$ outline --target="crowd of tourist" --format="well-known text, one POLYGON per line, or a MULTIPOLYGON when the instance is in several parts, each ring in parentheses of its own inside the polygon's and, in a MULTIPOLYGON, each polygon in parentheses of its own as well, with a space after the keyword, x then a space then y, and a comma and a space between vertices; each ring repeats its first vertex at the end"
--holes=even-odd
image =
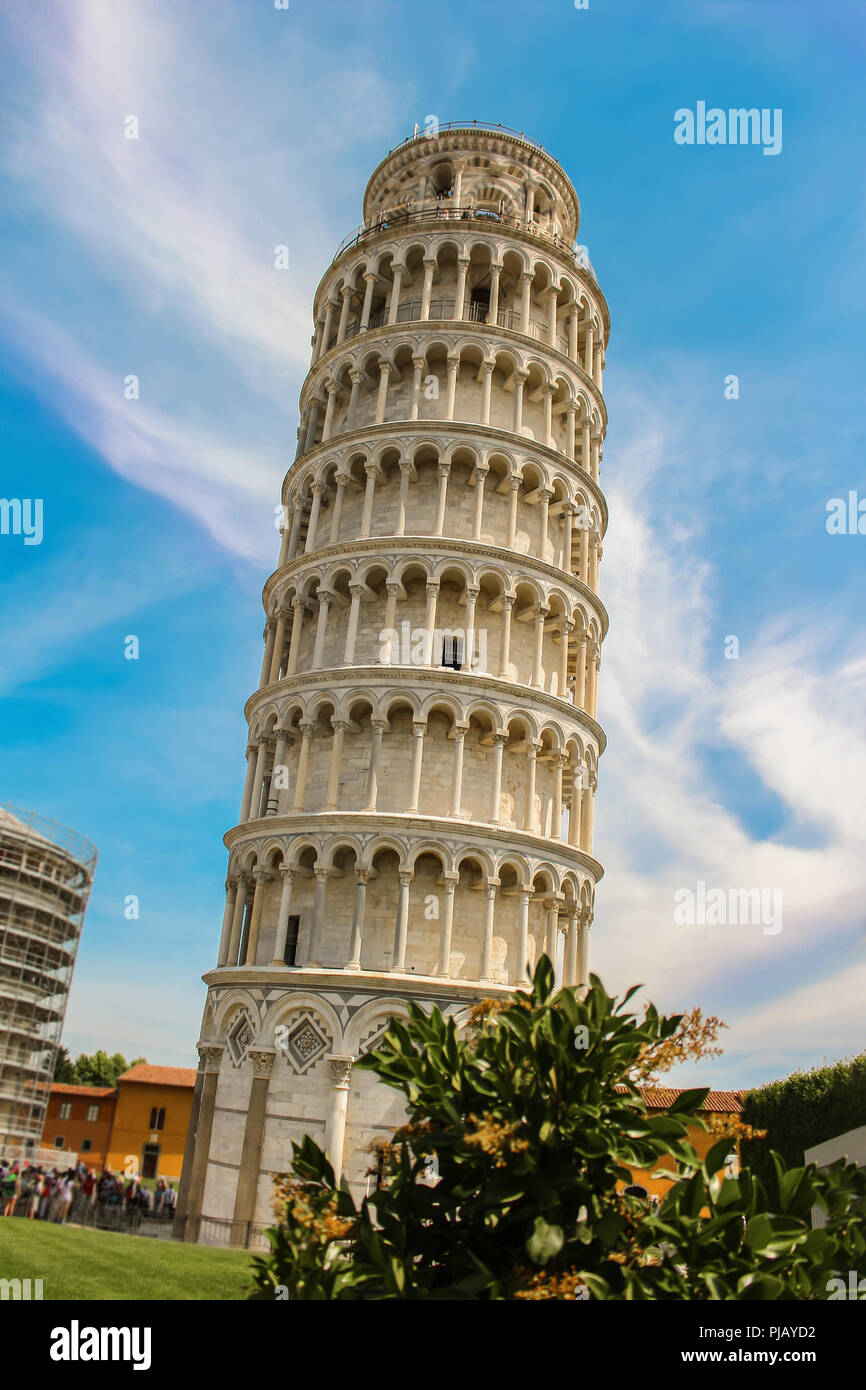
POLYGON ((156 1215, 168 1220, 173 1214, 177 1196, 173 1184, 160 1177, 153 1188, 148 1187, 137 1174, 127 1178, 106 1167, 99 1175, 81 1162, 76 1168, 55 1169, 14 1161, 10 1163, 0 1160, 0 1208, 3 1216, 16 1216, 58 1223, 78 1219, 86 1224, 100 1214, 111 1213, 128 1218, 130 1225, 136 1225, 144 1215, 156 1215))

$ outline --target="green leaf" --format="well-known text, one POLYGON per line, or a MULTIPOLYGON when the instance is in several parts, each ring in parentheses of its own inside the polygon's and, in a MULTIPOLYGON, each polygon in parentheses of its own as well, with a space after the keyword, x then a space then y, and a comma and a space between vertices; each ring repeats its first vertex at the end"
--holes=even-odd
POLYGON ((539 1215, 535 1220, 533 1233, 526 1245, 527 1252, 534 1263, 542 1264, 556 1256, 562 1248, 564 1241, 564 1233, 561 1227, 557 1225, 550 1225, 539 1215))

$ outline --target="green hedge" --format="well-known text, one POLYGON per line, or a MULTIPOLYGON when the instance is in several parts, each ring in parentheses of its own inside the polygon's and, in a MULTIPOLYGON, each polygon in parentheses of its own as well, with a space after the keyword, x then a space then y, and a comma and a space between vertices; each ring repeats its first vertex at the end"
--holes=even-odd
POLYGON ((801 1072, 749 1091, 744 1096, 742 1120, 755 1128, 768 1130, 766 1139, 742 1142, 741 1160, 764 1184, 772 1201, 776 1200, 776 1180, 770 1150, 778 1150, 789 1166, 802 1165, 806 1149, 866 1124, 866 1052, 855 1058, 801 1072))

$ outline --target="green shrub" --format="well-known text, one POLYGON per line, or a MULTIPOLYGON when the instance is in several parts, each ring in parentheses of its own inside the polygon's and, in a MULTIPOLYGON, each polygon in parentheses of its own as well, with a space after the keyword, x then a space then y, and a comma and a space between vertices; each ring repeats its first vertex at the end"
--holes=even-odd
POLYGON ((742 1161, 763 1183, 773 1201, 778 1196, 771 1150, 777 1151, 789 1166, 803 1164, 806 1149, 866 1124, 866 1057, 865 1053, 850 1060, 801 1072, 749 1091, 744 1098, 742 1120, 755 1128, 767 1131, 766 1138, 752 1140, 742 1145, 742 1161))
POLYGON ((666 1048, 681 1019, 660 1017, 651 1004, 641 1019, 627 1009, 632 989, 620 1001, 608 995, 595 975, 583 1000, 573 988, 554 992, 551 962, 543 956, 530 991, 479 1007, 469 1036, 459 1037, 453 1020, 412 1006, 408 1023, 392 1022, 380 1048, 356 1063, 405 1095, 409 1121, 392 1138, 387 1181, 357 1207, 345 1184, 337 1190, 331 1165, 310 1138, 294 1148, 294 1174, 277 1185, 282 1217, 270 1234, 271 1252, 255 1261, 255 1297, 313 1300, 590 1298, 597 1299, 824 1299, 829 1276, 858 1267, 865 1251, 866 1175, 853 1168, 779 1170, 781 1197, 777 1214, 767 1214, 764 1187, 751 1173, 732 1180, 715 1176, 732 1141, 723 1137, 700 1163, 687 1140, 688 1124, 704 1125, 696 1113, 707 1090, 685 1092, 667 1114, 648 1114, 637 1083, 650 1056, 666 1048), (680 1176, 654 1215, 646 1203, 618 1190, 632 1179, 627 1164, 653 1171, 679 1165, 680 1176), (816 1202, 828 1213, 826 1229, 811 1231, 809 1213, 816 1202))

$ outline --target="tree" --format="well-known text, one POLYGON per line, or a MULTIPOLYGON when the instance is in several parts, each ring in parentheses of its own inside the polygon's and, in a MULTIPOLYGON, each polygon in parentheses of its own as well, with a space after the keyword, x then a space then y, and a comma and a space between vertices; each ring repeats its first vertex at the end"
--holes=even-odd
POLYGON ((75 1084, 102 1087, 116 1087, 118 1077, 132 1066, 145 1063, 146 1058, 137 1058, 130 1064, 119 1052, 110 1057, 104 1050, 99 1050, 92 1055, 80 1054, 72 1069, 75 1084))
MULTIPOLYGON (((779 1170, 781 1201, 777 1214, 768 1214, 762 1186, 746 1171, 734 1180, 718 1176, 731 1141, 723 1136, 701 1163, 687 1139, 688 1124, 704 1124, 697 1112, 707 1090, 686 1091, 666 1114, 648 1113, 638 1084, 653 1059, 663 1062, 689 1037, 689 1019, 662 1016, 649 1004, 641 1019, 627 1008, 637 985, 620 1000, 609 995, 595 975, 584 998, 573 988, 554 992, 551 962, 542 956, 530 990, 477 1006, 468 1036, 459 1037, 454 1021, 411 1005, 408 1023, 393 1020, 380 1047, 355 1063, 404 1093, 409 1119, 386 1148, 387 1177, 381 1188, 357 1207, 345 1183, 337 1189, 328 1159, 309 1137, 294 1146, 293 1174, 277 1183, 278 1224, 269 1232, 271 1252, 255 1261, 255 1297, 321 1300, 435 1299, 728 1299, 827 1298, 828 1279, 838 1270, 856 1269, 866 1247, 861 1231, 866 1214, 866 1175, 853 1168, 779 1170), (631 1180, 629 1166, 680 1170, 657 1212, 620 1189, 631 1180), (808 1213, 815 1202, 825 1209, 827 1226, 812 1232, 808 1213)), ((710 1043, 717 1019, 695 1025, 710 1043)))
POLYGON ((59 1047, 55 1056, 54 1075, 53 1079, 55 1083, 72 1084, 75 1078, 74 1067, 70 1054, 66 1048, 59 1047))

